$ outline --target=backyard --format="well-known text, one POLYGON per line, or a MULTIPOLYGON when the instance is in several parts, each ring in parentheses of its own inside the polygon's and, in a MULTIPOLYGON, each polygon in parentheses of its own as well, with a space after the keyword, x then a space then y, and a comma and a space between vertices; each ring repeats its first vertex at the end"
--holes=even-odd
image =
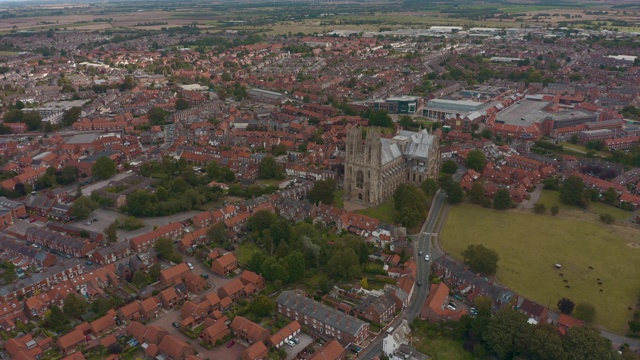
POLYGON ((567 297, 577 303, 586 302, 593 304, 596 309, 595 323, 615 332, 624 334, 632 314, 628 308, 633 308, 637 302, 640 291, 640 284, 634 280, 640 272, 640 233, 635 225, 603 225, 590 214, 587 220, 571 216, 568 210, 555 217, 548 215, 536 215, 531 212, 513 211, 504 212, 482 208, 468 204, 452 207, 441 234, 440 241, 443 249, 459 259, 463 250, 470 244, 482 244, 497 251, 500 257, 497 275, 498 281, 524 296, 544 305, 551 303, 552 309, 560 298, 567 297), (557 263, 562 265, 562 269, 555 269, 557 263))

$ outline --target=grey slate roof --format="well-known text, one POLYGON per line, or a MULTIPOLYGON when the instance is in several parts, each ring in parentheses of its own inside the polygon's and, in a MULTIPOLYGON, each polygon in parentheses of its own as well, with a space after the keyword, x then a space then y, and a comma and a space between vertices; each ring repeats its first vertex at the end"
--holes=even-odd
POLYGON ((337 310, 324 305, 293 291, 283 291, 277 299, 277 303, 285 307, 323 323, 333 327, 340 331, 351 335, 356 336, 362 327, 366 325, 367 323, 352 316, 343 313, 337 310))

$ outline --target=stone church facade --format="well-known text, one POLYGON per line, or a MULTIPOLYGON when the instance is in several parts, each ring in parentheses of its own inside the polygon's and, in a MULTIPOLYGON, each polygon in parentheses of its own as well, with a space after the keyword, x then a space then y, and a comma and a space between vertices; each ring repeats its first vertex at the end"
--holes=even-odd
POLYGON ((354 127, 347 133, 344 184, 344 196, 345 200, 369 206, 378 205, 393 194, 400 184, 410 184, 419 185, 428 178, 436 178, 439 171, 440 161, 439 138, 423 130, 418 132, 400 131, 392 138, 383 138, 378 128, 370 128, 354 127))

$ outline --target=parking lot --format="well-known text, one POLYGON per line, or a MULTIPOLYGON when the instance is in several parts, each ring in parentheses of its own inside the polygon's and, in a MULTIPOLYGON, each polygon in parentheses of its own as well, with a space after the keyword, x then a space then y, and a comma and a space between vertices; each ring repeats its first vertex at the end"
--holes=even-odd
POLYGON ((292 346, 285 344, 283 347, 287 354, 286 360, 290 360, 293 359, 302 351, 308 346, 313 343, 313 339, 309 336, 300 332, 299 334, 295 336, 299 339, 299 343, 292 347, 292 346))

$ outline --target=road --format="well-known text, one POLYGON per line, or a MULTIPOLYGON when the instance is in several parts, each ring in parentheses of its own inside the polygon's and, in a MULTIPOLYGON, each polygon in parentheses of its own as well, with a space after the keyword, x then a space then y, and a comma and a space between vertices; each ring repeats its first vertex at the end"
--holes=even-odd
MULTIPOLYGON (((401 321, 406 319, 410 324, 419 314, 422 306, 428 294, 429 290, 430 261, 425 261, 423 256, 418 256, 416 252, 414 256, 416 260, 418 269, 418 280, 422 280, 423 286, 414 286, 414 291, 409 306, 388 326, 393 327, 397 327, 401 321)), ((431 245, 431 239, 438 223, 439 216, 444 205, 446 197, 443 191, 439 190, 434 197, 431 208, 426 220, 423 224, 421 231, 417 238, 415 252, 423 251, 423 254, 429 254, 432 259, 440 255, 431 245)), ((360 353, 359 358, 364 359, 372 359, 382 353, 382 340, 387 334, 383 333, 372 340, 368 347, 360 353)))

